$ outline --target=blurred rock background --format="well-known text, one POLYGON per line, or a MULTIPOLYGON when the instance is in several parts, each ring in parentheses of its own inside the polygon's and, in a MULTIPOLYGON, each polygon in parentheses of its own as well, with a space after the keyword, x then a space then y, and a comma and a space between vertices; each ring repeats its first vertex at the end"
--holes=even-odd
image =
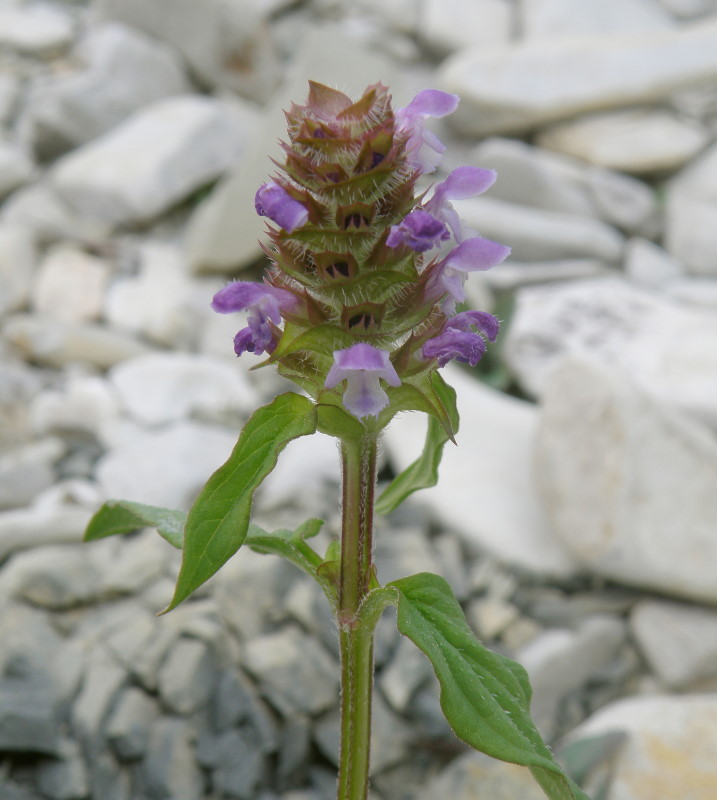
MULTIPOLYGON (((250 372, 251 356, 235 360, 230 343, 240 321, 211 314, 208 300, 229 278, 258 279, 264 266, 252 196, 269 173, 283 129, 282 109, 304 98, 309 77, 355 94, 377 79, 391 86, 398 107, 426 86, 457 92, 463 99, 457 116, 438 130, 449 147, 443 170, 465 163, 499 169, 499 181, 485 197, 460 202, 460 214, 482 234, 513 246, 511 260, 468 284, 471 305, 500 315, 505 332, 476 371, 445 370, 460 394, 460 446, 446 449, 440 486, 417 495, 379 526, 377 558, 382 581, 428 568, 450 580, 481 640, 525 664, 534 683, 534 718, 573 774, 599 800, 715 800, 717 786, 717 1, 705 0, 0 0, 0 797, 4 800, 318 800, 333 797, 337 739, 337 655, 333 623, 315 588, 279 560, 243 552, 192 600, 165 618, 153 616, 169 599, 179 557, 152 531, 89 545, 79 544, 85 523, 104 498, 115 497, 185 508, 229 450, 250 411, 288 386, 269 371, 250 372)), ((386 618, 378 629, 373 800, 540 798, 526 771, 466 753, 442 720, 430 669, 386 618)), ((288 448, 258 501, 258 520, 273 528, 324 515, 327 538, 338 531, 338 458, 333 442, 313 437, 288 448)), ((386 436, 383 481, 417 456, 423 421, 408 415, 386 436)))

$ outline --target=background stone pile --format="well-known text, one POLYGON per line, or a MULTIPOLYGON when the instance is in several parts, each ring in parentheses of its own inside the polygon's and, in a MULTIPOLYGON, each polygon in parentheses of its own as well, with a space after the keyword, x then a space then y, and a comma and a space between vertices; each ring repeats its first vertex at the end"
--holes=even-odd
MULTIPOLYGON (((580 780, 606 800, 713 800, 717 791, 717 2, 710 0, 121 0, 35 2, 0 0, 0 797, 4 800, 322 800, 333 795, 337 737, 337 644, 328 611, 312 586, 279 560, 243 552, 193 600, 166 617, 154 616, 168 601, 179 558, 154 532, 80 546, 83 525, 105 496, 186 508, 211 470, 225 459, 245 418, 286 385, 230 351, 239 320, 211 315, 207 303, 228 278, 260 275, 262 222, 252 212, 254 189, 270 173, 288 102, 304 98, 308 77, 354 93, 377 79, 391 86, 398 106, 429 85, 461 94, 459 114, 440 136, 450 145, 445 169, 464 163, 499 169, 499 181, 487 196, 461 202, 460 214, 484 235, 513 246, 511 261, 470 283, 471 306, 492 310, 504 320, 504 336, 475 375, 447 369, 460 394, 460 446, 446 450, 441 481, 380 526, 377 558, 382 581, 425 569, 449 578, 482 640, 526 664, 535 687, 534 717, 580 780)), ((428 666, 383 620, 378 643, 373 798, 412 800, 541 797, 524 771, 467 754, 443 723, 428 666)), ((338 458, 332 441, 314 438, 289 447, 259 499, 259 520, 272 528, 324 515, 326 540, 337 532, 338 458)), ((395 424, 386 438, 384 479, 414 459, 423 423, 411 415, 395 424)))

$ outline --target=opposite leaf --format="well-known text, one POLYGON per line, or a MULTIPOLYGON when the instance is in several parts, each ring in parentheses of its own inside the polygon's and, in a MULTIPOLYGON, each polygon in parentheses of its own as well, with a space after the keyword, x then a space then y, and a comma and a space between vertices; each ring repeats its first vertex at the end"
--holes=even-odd
POLYGON ((527 766, 551 800, 588 800, 587 796, 565 775, 542 740, 530 717, 529 710, 531 690, 526 672, 519 664, 484 647, 476 640, 466 622, 461 608, 445 580, 433 574, 423 573, 388 584, 398 591, 398 629, 421 649, 431 662, 441 686, 441 705, 446 718, 456 734, 474 748, 495 758, 527 766))
POLYGON ((275 466, 279 454, 290 440, 316 432, 316 406, 308 399, 293 392, 277 396, 271 403, 255 411, 244 427, 228 461, 211 476, 189 512, 184 535, 183 559, 173 599, 165 612, 175 607, 212 576, 243 544, 247 534, 253 493, 275 466))
POLYGON ((144 527, 155 527, 160 535, 176 548, 182 549, 183 533, 187 512, 125 501, 110 500, 103 504, 89 522, 84 535, 84 541, 90 541, 118 534, 124 534, 144 527))

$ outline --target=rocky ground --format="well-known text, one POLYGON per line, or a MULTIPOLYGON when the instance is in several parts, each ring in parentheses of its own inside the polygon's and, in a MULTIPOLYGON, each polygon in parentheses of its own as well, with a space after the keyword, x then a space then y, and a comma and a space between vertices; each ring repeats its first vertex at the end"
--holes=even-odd
MULTIPOLYGON (((717 1, 707 0, 115 0, 0 1, 0 798, 6 800, 323 800, 333 795, 337 740, 337 647, 332 621, 315 588, 279 560, 243 552, 192 600, 164 618, 154 617, 169 599, 179 557, 154 532, 80 545, 84 524, 106 496, 186 508, 211 470, 225 459, 246 416, 285 385, 231 352, 237 320, 211 314, 207 303, 228 278, 260 275, 262 222, 252 212, 254 190, 268 176, 289 100, 303 100, 308 77, 354 93, 378 79, 391 86, 398 106, 429 85, 461 94, 459 114, 440 134, 449 145, 445 169, 464 163, 499 169, 499 181, 485 197, 460 202, 460 214, 484 235, 513 246, 512 259, 469 284, 472 304, 504 319, 502 340, 475 374, 446 370, 460 394, 460 446, 446 449, 440 486, 421 493, 379 526, 377 561, 382 581, 428 568, 449 579, 482 641, 522 661, 533 679, 535 720, 578 780, 603 800, 714 800, 717 790, 717 1)), ((527 772, 467 753, 443 723, 430 669, 386 617, 379 630, 373 782, 374 800, 539 798, 527 772)), ((258 498, 258 519, 272 528, 323 515, 326 539, 338 532, 337 454, 330 439, 293 442, 258 498)), ((423 422, 411 415, 391 428, 385 440, 383 480, 415 458, 423 422)))

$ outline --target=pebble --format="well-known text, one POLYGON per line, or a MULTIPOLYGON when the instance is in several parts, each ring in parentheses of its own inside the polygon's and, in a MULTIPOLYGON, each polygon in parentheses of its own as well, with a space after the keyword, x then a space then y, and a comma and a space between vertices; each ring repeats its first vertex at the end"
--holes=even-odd
POLYGON ((251 123, 251 119, 241 119, 225 104, 213 98, 189 95, 160 101, 141 110, 100 138, 80 147, 58 161, 51 176, 53 185, 66 202, 82 216, 112 225, 139 223, 156 217, 198 189, 217 178, 238 159, 244 148, 251 123))
MULTIPOLYGON (((508 397, 479 384, 456 368, 446 367, 445 378, 457 391, 461 426, 457 435, 457 447, 449 443, 445 447, 440 469, 440 481, 436 487, 422 491, 417 497, 435 511, 438 518, 455 529, 466 542, 477 544, 509 563, 538 574, 570 576, 575 572, 574 562, 554 536, 542 509, 533 479, 532 464, 538 420, 536 410, 531 404, 508 397), (485 419, 492 420, 489 426, 484 424, 485 419)), ((392 460, 399 470, 405 469, 417 455, 420 446, 422 422, 416 415, 407 415, 395 421, 386 432, 386 444, 392 460)), ((425 568, 435 572, 435 564, 425 568)))
POLYGON ((295 627, 287 627, 280 631, 255 637, 246 644, 243 654, 243 661, 250 673, 259 681, 262 692, 273 707, 286 716, 299 712, 303 713, 316 714, 331 708, 338 700, 338 666, 323 649, 315 646, 307 636, 301 634, 295 627))
POLYGON ((242 420, 261 404, 261 399, 244 373, 227 360, 185 353, 152 353, 120 363, 109 372, 108 379, 125 412, 143 425, 152 426, 175 422, 193 416, 208 420, 242 420))
POLYGON ((402 636, 389 664, 382 669, 381 676, 378 685, 384 696, 392 708, 399 713, 405 713, 417 689, 431 678, 433 673, 430 664, 418 648, 407 638, 402 636))
POLYGON ((65 442, 55 437, 47 437, 0 454, 0 508, 13 508, 27 505, 41 492, 55 482, 55 464, 66 452, 65 442))
MULTIPOLYGON (((563 259, 555 261, 541 261, 529 263, 510 260, 501 265, 501 270, 491 271, 480 276, 492 290, 504 292, 513 292, 521 287, 549 283, 583 280, 609 276, 615 270, 597 259, 580 258, 578 259, 563 259)), ((471 301, 471 307, 485 308, 485 306, 471 301)))
POLYGON ((684 276, 684 269, 682 265, 662 248, 649 240, 639 237, 635 237, 627 242, 625 254, 625 273, 631 280, 646 287, 670 289, 671 285, 680 278, 684 276))
POLYGON ((545 391, 536 451, 536 473, 541 496, 555 532, 576 559, 591 571, 629 585, 652 588, 672 595, 711 602, 717 601, 714 570, 717 548, 713 534, 717 521, 717 445, 713 432, 700 422, 668 408, 638 389, 629 375, 584 361, 566 359, 556 368, 545 391))
POLYGON ((490 191, 491 198, 553 211, 596 217, 629 232, 648 234, 654 230, 657 217, 657 207, 653 191, 641 181, 615 171, 587 164, 576 158, 512 139, 492 137, 485 140, 471 151, 470 160, 473 165, 498 170, 498 179, 490 191))
POLYGON ((701 679, 714 677, 717 673, 717 611, 710 609, 664 601, 646 599, 636 605, 630 616, 630 628, 653 672, 667 687, 677 689, 688 687, 701 679))
POLYGON ((533 690, 531 705, 531 717, 545 739, 551 740, 559 732, 561 705, 573 693, 577 691, 613 661, 626 636, 625 625, 616 617, 596 615, 585 620, 577 630, 548 629, 519 651, 518 660, 527 670, 533 690))
POLYGON ((511 256, 519 261, 546 261, 575 258, 593 258, 609 263, 617 263, 621 258, 624 244, 622 236, 612 227, 591 217, 568 213, 543 210, 491 198, 476 198, 456 201, 452 203, 467 226, 480 232, 483 236, 506 244, 512 248, 511 256))
POLYGON ((717 10, 717 3, 713 0, 659 0, 660 4, 673 14, 679 18, 686 19, 691 19, 706 15, 717 10))
POLYGON ((63 543, 79 543, 92 513, 86 509, 69 505, 65 506, 49 507, 34 505, 23 509, 0 512, 0 561, 4 560, 8 555, 21 550, 63 543))
POLYGON ((503 341, 503 352, 507 365, 524 389, 531 394, 541 396, 551 371, 564 354, 587 358, 610 369, 629 373, 636 384, 665 403, 694 415, 713 425, 717 423, 717 320, 714 313, 680 303, 617 278, 521 288, 516 295, 516 306, 507 335, 503 341), (674 358, 676 341, 680 342, 680 358, 674 358))
POLYGON ((218 735, 206 736, 198 743, 197 757, 202 765, 211 769, 211 782, 213 790, 221 797, 230 797, 239 800, 254 800, 258 786, 266 773, 267 767, 265 756, 252 739, 243 730, 230 730, 218 735))
POLYGON ((668 183, 666 192, 665 247, 676 259, 684 264, 688 272, 702 277, 717 277, 714 255, 717 244, 717 236, 715 224, 717 220, 717 192, 714 185, 717 180, 717 145, 713 145, 680 172, 668 183))
POLYGON ((71 44, 73 33, 73 24, 71 18, 57 7, 38 3, 21 6, 0 8, 0 45, 25 55, 42 56, 56 53, 65 49, 71 44))
POLYGON ((670 283, 666 288, 669 295, 675 299, 688 304, 713 310, 717 309, 717 280, 708 278, 704 279, 696 278, 686 278, 681 280, 676 280, 670 283))
POLYGON ((538 125, 571 117, 584 112, 662 100, 679 89, 714 79, 717 74, 717 24, 710 21, 671 31, 663 31, 553 40, 548 39, 488 50, 476 48, 461 51, 443 62, 437 73, 441 89, 459 94, 463 101, 451 123, 466 136, 526 131, 538 125))
POLYGON ((90 791, 88 770, 80 747, 75 741, 66 738, 61 744, 57 760, 47 761, 40 764, 37 773, 37 786, 49 800, 76 800, 87 797, 90 791))
POLYGON ((164 704, 169 710, 179 714, 187 714, 196 710, 206 704, 214 684, 216 669, 213 656, 206 644, 196 639, 182 637, 173 646, 159 670, 158 678, 159 694, 164 704))
POLYGON ((34 175, 34 165, 29 157, 22 148, 9 142, 0 140, 0 200, 19 187, 29 182, 34 175))
POLYGON ((667 30, 674 26, 674 19, 652 0, 584 0, 578 5, 572 0, 532 0, 521 5, 523 34, 526 40, 565 38, 583 36, 602 36, 619 33, 624 34, 667 30))
POLYGON ((102 649, 89 649, 86 655, 86 671, 80 690, 72 707, 71 717, 72 729, 84 743, 90 745, 98 740, 104 730, 107 719, 121 692, 127 684, 127 673, 110 654, 102 649))
POLYGON ((100 318, 104 300, 104 294, 110 275, 110 266, 106 261, 90 255, 71 246, 60 245, 53 248, 46 254, 39 267, 35 277, 32 295, 33 308, 41 315, 67 323, 79 323, 92 321, 100 318))
POLYGON ((211 473, 228 459, 237 437, 224 428, 194 421, 181 421, 158 430, 140 433, 106 453, 97 463, 96 478, 107 498, 117 498, 169 508, 188 508, 211 473), (156 480, 157 474, 162 476, 162 482, 156 480))
MULTIPOLYGON (((216 316, 210 310, 211 298, 222 286, 213 280, 196 280, 188 275, 183 254, 177 246, 150 240, 139 249, 140 266, 138 275, 116 280, 109 288, 105 302, 105 315, 108 322, 119 329, 138 334, 164 347, 194 349, 198 334, 209 315, 216 316)), ((226 337, 223 355, 233 354, 231 343, 236 330, 226 337)), ((228 314, 224 319, 237 326, 237 317, 228 314)))
POLYGON ((90 29, 75 55, 84 67, 80 71, 39 81, 32 87, 22 123, 35 150, 43 160, 56 157, 67 150, 90 141, 113 128, 134 112, 145 106, 169 96, 188 93, 191 89, 178 55, 169 47, 124 25, 110 24, 90 29))
POLYGON ((250 3, 224 2, 220 0, 209 0, 200 8, 191 0, 160 0, 149 5, 140 0, 99 0, 95 7, 98 19, 119 21, 170 44, 181 54, 201 83, 214 88, 228 89, 257 100, 265 100, 277 85, 281 74, 269 34, 263 22, 263 15, 269 13, 270 7, 261 14, 254 0, 250 3))
POLYGON ((189 723, 181 719, 169 717, 158 719, 152 726, 147 754, 142 763, 141 772, 148 796, 148 800, 160 800, 160 798, 172 798, 172 800, 200 800, 204 795, 204 782, 201 770, 195 758, 193 743, 194 736, 189 723))
POLYGON ((125 761, 132 761, 141 759, 147 751, 150 730, 152 725, 159 715, 159 709, 155 701, 146 693, 140 689, 129 686, 121 693, 106 725, 106 737, 120 760, 125 761))
POLYGON ((622 731, 628 735, 613 762, 610 795, 621 800, 685 800, 712 800, 717 779, 717 764, 714 758, 714 742, 717 735, 717 696, 709 694, 674 696, 642 696, 627 698, 614 703, 599 711, 573 733, 571 738, 576 741, 605 734, 610 731, 622 731))
POLYGON ((37 260, 35 243, 33 235, 25 229, 16 225, 0 223, 0 318, 9 312, 22 309, 29 299, 37 260))
POLYGON ((87 323, 68 323, 38 315, 16 314, 7 318, 2 333, 3 337, 27 359, 49 367, 61 368, 75 362, 83 362, 101 369, 107 369, 121 361, 145 353, 148 347, 132 337, 97 324, 87 323))
POLYGON ((511 38, 514 26, 514 10, 509 0, 427 0, 422 4, 418 21, 418 33, 429 47, 439 53, 445 54, 475 46, 491 47, 507 43, 511 38))
POLYGON ((14 108, 19 92, 19 84, 17 78, 12 74, 0 70, 0 123, 6 122, 10 117, 14 108))
POLYGON ((595 165, 634 174, 662 173, 682 167, 698 154, 709 142, 708 131, 698 124, 682 120, 670 111, 658 109, 631 109, 624 111, 589 115, 544 129, 535 139, 540 145, 581 159, 595 165))

